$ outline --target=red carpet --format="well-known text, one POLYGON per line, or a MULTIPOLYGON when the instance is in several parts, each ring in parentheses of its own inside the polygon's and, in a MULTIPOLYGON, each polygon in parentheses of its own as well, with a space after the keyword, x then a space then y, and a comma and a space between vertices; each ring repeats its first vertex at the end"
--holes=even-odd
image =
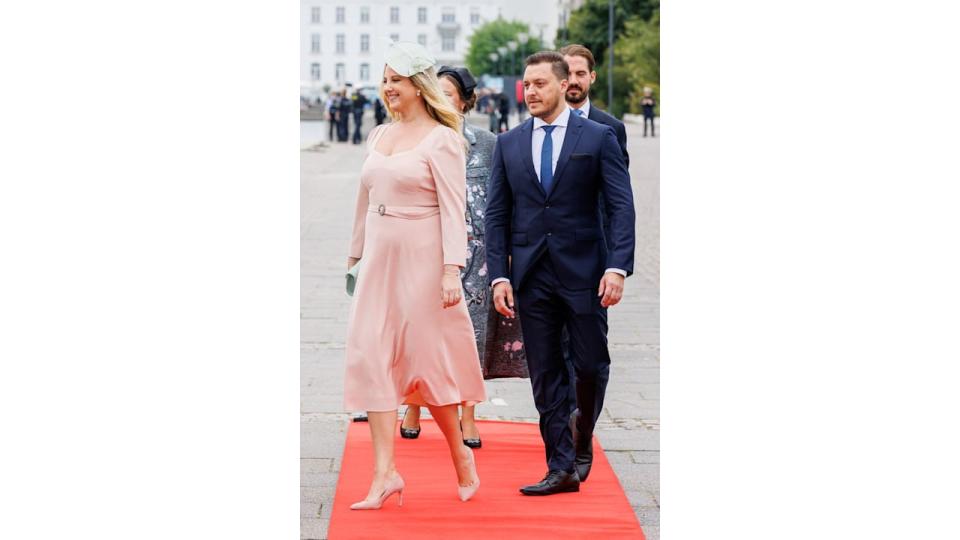
POLYGON ((594 442, 594 462, 591 474, 579 493, 566 493, 543 497, 529 497, 518 493, 519 486, 539 481, 546 472, 543 444, 536 424, 488 421, 477 421, 484 447, 474 451, 482 486, 474 498, 464 503, 457 498, 457 480, 444 439, 435 423, 424 419, 420 437, 415 440, 401 439, 397 433, 395 447, 397 467, 406 482, 403 507, 397 507, 397 496, 393 495, 380 510, 351 511, 349 505, 364 498, 369 488, 373 465, 369 426, 365 423, 350 423, 329 528, 329 540, 364 539, 392 540, 423 539, 447 540, 574 539, 607 540, 644 538, 640 525, 596 438, 594 442))

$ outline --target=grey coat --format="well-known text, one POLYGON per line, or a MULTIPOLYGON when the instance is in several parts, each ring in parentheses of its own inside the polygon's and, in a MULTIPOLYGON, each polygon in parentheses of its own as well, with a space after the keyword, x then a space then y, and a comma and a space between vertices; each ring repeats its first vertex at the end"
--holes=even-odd
POLYGON ((528 377, 519 319, 508 319, 497 313, 493 306, 491 291, 487 277, 483 219, 487 201, 487 185, 491 172, 491 163, 497 136, 489 132, 469 125, 464 122, 464 136, 471 145, 466 162, 467 208, 466 217, 468 237, 468 250, 465 267, 461 275, 464 289, 464 296, 474 328, 484 379, 515 377, 528 377))

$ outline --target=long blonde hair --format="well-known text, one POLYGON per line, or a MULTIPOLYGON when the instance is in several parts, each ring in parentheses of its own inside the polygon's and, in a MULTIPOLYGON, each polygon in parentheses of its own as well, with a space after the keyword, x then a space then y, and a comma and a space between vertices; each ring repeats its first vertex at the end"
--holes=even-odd
MULTIPOLYGON (((429 115, 439 123, 454 130, 461 138, 466 149, 468 143, 463 137, 462 129, 464 120, 462 114, 455 109, 441 90, 435 68, 431 67, 426 70, 412 75, 409 78, 414 87, 418 89, 425 103, 425 107, 429 115)), ((382 102, 393 120, 399 120, 399 114, 392 110, 385 95, 383 83, 380 85, 379 95, 382 102)))

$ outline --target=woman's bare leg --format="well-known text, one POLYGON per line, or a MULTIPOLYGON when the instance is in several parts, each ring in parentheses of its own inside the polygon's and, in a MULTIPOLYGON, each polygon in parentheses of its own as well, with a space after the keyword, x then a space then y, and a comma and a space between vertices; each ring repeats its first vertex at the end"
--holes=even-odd
POLYGON ((436 406, 428 405, 431 415, 444 435, 457 473, 459 485, 464 486, 470 486, 478 480, 472 459, 470 449, 463 444, 463 435, 459 425, 458 408, 456 404, 442 406, 436 406))
POLYGON ((475 420, 475 406, 464 406, 462 410, 461 422, 464 439, 480 439, 480 435, 475 420))
POLYGON ((394 432, 397 421, 397 410, 382 412, 368 411, 368 422, 370 427, 374 453, 374 465, 373 478, 367 498, 371 500, 379 497, 384 490, 384 485, 387 480, 397 474, 394 458, 394 432))

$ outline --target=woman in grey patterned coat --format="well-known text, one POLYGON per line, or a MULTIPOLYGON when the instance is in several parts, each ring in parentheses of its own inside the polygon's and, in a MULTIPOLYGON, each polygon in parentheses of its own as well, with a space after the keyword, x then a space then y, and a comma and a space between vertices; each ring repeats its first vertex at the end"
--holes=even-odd
MULTIPOLYGON (((528 376, 519 323, 519 318, 509 319, 503 317, 493 308, 486 267, 483 217, 487 199, 487 184, 490 174, 492 157, 497 137, 490 132, 471 126, 464 120, 464 136, 470 144, 470 150, 466 160, 468 253, 465 266, 461 274, 464 296, 473 325, 484 379, 528 376)), ((466 68, 452 68, 444 66, 437 71, 441 87, 454 106, 466 114, 476 103, 475 80, 466 68)), ((475 421, 473 406, 463 407, 461 418, 464 443, 472 448, 481 448, 481 440, 475 421)), ((401 436, 405 438, 417 438, 419 434, 420 407, 408 407, 400 428, 401 436)))

